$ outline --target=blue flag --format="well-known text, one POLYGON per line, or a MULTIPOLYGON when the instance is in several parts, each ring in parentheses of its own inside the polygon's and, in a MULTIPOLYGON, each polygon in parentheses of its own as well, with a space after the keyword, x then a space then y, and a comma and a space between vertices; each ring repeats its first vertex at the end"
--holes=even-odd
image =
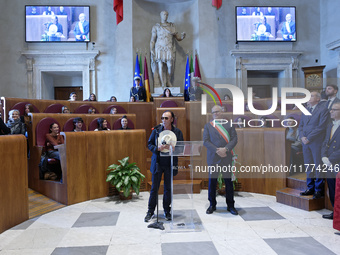
MULTIPOLYGON (((136 54, 135 72, 134 73, 134 80, 139 78, 140 80, 140 85, 142 88, 143 84, 141 76, 139 62, 138 58, 138 54, 136 54)), ((133 86, 135 87, 135 82, 133 82, 133 86)))
POLYGON ((187 56, 186 70, 185 77, 184 93, 184 97, 185 101, 190 101, 189 94, 189 90, 191 82, 190 73, 190 67, 189 60, 189 56, 187 56))

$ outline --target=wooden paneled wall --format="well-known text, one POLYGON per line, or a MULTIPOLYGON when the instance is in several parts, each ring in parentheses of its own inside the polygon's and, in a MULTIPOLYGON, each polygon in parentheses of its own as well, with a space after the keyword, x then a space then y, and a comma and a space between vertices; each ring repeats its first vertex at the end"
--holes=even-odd
POLYGON ((13 135, 9 136, 0 136, 0 152, 1 158, 0 177, 0 233, 28 219, 29 215, 28 208, 28 193, 27 170, 27 145, 25 136, 21 135, 13 135))

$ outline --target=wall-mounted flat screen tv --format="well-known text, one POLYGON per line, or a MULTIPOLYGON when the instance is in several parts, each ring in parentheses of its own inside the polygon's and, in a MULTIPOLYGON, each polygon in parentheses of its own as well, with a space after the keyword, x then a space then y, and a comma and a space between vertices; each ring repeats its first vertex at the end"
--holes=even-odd
POLYGON ((278 42, 276 41, 292 42, 296 41, 297 36, 296 25, 296 8, 294 7, 261 6, 236 6, 236 39, 237 42, 251 42, 255 41, 268 42, 278 42))
POLYGON ((52 5, 48 6, 36 5, 27 5, 25 8, 25 21, 26 25, 25 42, 32 42, 90 42, 90 6, 71 6, 67 5, 61 6, 52 5))

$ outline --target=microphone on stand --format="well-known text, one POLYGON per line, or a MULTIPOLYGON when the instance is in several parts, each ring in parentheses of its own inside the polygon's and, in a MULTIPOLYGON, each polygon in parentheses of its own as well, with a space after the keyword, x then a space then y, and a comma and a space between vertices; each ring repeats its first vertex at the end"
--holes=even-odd
POLYGON ((157 129, 163 125, 164 124, 159 124, 155 126, 150 130, 152 130, 157 129))

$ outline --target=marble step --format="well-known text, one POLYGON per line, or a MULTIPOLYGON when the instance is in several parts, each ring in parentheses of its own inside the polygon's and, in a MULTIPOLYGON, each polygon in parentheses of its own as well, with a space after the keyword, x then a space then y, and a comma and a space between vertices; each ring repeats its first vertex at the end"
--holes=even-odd
POLYGON ((302 191, 306 190, 307 187, 306 182, 306 173, 300 173, 302 174, 298 174, 290 176, 287 179, 287 187, 290 188, 302 191))
POLYGON ((276 193, 276 201, 283 204, 287 205, 307 211, 318 210, 325 208, 325 198, 323 197, 319 199, 313 199, 313 195, 307 196, 300 196, 300 194, 301 190, 289 188, 283 188, 285 189, 278 190, 276 193))

